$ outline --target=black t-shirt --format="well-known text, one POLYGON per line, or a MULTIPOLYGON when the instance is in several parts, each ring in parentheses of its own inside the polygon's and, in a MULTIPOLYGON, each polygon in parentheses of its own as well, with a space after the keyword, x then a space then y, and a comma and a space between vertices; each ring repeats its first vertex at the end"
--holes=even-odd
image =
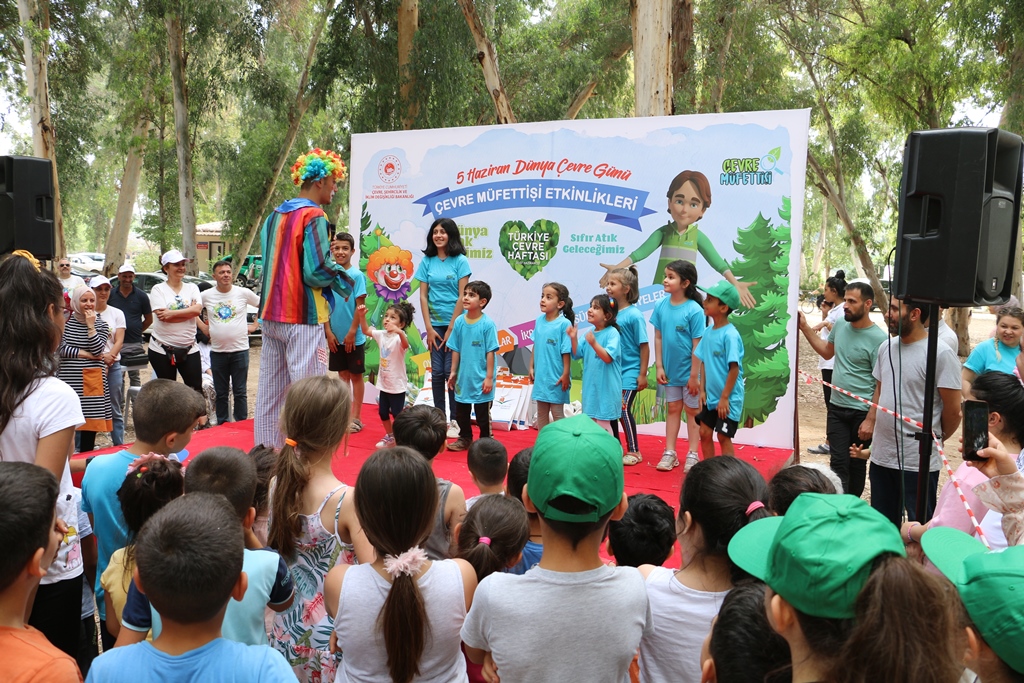
POLYGON ((124 339, 124 344, 142 344, 142 325, 144 317, 152 314, 150 302, 147 294, 134 285, 131 293, 126 297, 122 295, 119 286, 113 287, 109 298, 108 304, 120 310, 124 313, 126 321, 126 329, 124 339))

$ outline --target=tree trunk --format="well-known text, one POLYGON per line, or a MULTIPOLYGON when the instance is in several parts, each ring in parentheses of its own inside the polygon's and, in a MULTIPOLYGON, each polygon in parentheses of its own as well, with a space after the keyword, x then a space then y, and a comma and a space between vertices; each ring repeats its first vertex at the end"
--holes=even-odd
POLYGON ((503 124, 516 122, 509 100, 502 84, 495 51, 493 45, 486 32, 476 9, 474 0, 457 0, 473 36, 478 51, 476 56, 481 65, 487 89, 494 103, 496 115, 496 123, 503 124))
MULTIPOLYGON (((678 89, 683 86, 685 81, 689 76, 692 65, 694 42, 694 13, 693 0, 674 0, 672 32, 673 47, 671 64, 673 89, 678 89)), ((696 111, 696 101, 691 97, 689 112, 696 111)))
POLYGON ((670 0, 631 0, 630 7, 633 41, 635 94, 635 116, 657 116, 670 115, 672 111, 673 88, 671 80, 671 62, 672 48, 671 33, 672 21, 670 14, 672 6, 670 0))
POLYGON ((32 130, 34 156, 50 160, 53 186, 54 260, 67 255, 62 215, 55 145, 55 133, 51 114, 48 83, 48 64, 50 19, 48 0, 17 0, 19 19, 23 28, 23 46, 27 91, 30 101, 30 115, 32 130))
POLYGON ((631 43, 627 43, 615 48, 603 62, 600 73, 584 86, 571 104, 563 118, 569 120, 575 119, 579 112, 593 94, 596 89, 600 77, 608 72, 614 64, 628 53, 632 46, 631 43))
POLYGON ((811 272, 817 281, 820 276, 820 270, 821 262, 826 246, 829 206, 827 202, 822 202, 822 217, 818 243, 816 244, 812 261, 811 272))
POLYGON ((133 210, 136 202, 150 124, 149 120, 143 114, 133 132, 133 145, 128 153, 120 185, 116 210, 113 224, 106 241, 103 275, 109 278, 116 275, 120 266, 124 263, 133 210))
POLYGON ((326 7, 322 12, 317 23, 314 27, 307 50, 305 63, 297 88, 295 98, 288 113, 288 126, 270 175, 264 185, 251 222, 248 226, 241 242, 234 251, 232 260, 233 280, 237 278, 245 258, 250 252, 255 236, 258 231, 273 195, 279 176, 288 160, 303 117, 317 93, 313 92, 307 93, 310 71, 317 47, 334 4, 328 2, 326 7))
POLYGON ((957 333, 958 341, 958 355, 963 358, 969 356, 972 349, 970 344, 969 327, 972 315, 972 309, 968 307, 962 308, 950 308, 947 312, 950 327, 957 333))
POLYGON ((418 0, 402 0, 398 12, 398 62, 400 81, 400 95, 403 105, 403 129, 408 130, 413 128, 419 111, 418 103, 412 98, 416 79, 410 67, 415 35, 418 27, 418 0))
POLYGON ((187 274, 194 275, 198 272, 196 257, 196 224, 192 162, 192 146, 190 142, 188 123, 188 97, 186 79, 186 57, 184 52, 181 16, 170 11, 165 17, 173 90, 173 104, 178 164, 178 187, 183 254, 190 260, 187 269, 187 274))
POLYGON ((722 43, 717 50, 717 74, 711 94, 710 109, 719 114, 722 110, 722 103, 726 82, 725 76, 727 61, 733 35, 737 5, 733 5, 727 14, 720 17, 718 22, 724 31, 722 43))
POLYGON ((848 211, 844 200, 839 197, 835 187, 812 152, 808 150, 808 162, 818 181, 816 185, 837 213, 840 221, 849 235, 854 256, 875 292, 875 302, 882 311, 888 310, 888 296, 879 279, 878 275, 863 239, 857 232, 848 211))

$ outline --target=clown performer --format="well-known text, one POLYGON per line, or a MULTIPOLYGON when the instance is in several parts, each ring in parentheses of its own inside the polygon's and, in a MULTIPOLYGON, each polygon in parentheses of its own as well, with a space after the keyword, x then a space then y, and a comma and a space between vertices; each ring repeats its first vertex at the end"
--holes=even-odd
POLYGON ((257 393, 254 432, 255 442, 282 448, 287 437, 279 432, 278 419, 288 387, 292 382, 308 376, 324 374, 327 370, 328 352, 323 323, 329 320, 331 289, 345 300, 353 294, 354 279, 330 255, 331 238, 326 215, 321 207, 331 203, 338 182, 346 178, 346 166, 335 152, 316 148, 298 158, 291 170, 293 182, 301 188, 298 197, 283 203, 264 222, 261 231, 261 245, 264 264, 259 318, 262 322, 263 338, 257 393))
POLYGON ((755 308, 756 301, 749 291, 757 282, 744 283, 736 279, 725 260, 721 257, 708 237, 700 231, 697 223, 711 204, 711 190, 709 182, 704 174, 698 171, 684 170, 672 179, 667 193, 668 211, 672 218, 668 223, 654 231, 645 242, 618 264, 599 264, 608 271, 602 277, 599 285, 603 288, 607 285, 608 275, 613 270, 625 268, 650 256, 657 248, 661 247, 658 264, 654 272, 654 284, 661 284, 666 266, 673 261, 679 259, 695 263, 698 252, 705 258, 709 265, 738 290, 742 304, 747 308, 755 308))

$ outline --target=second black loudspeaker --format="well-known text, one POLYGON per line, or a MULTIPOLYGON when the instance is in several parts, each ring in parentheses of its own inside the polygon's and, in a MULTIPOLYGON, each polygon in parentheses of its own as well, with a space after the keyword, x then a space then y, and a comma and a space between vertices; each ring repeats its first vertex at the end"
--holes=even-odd
POLYGON ((1019 220, 1024 162, 1024 146, 1019 136, 994 128, 962 128, 913 132, 905 146, 903 173, 899 201, 899 223, 896 245, 896 260, 892 293, 897 299, 910 298, 920 302, 954 306, 990 305, 1006 302, 1011 292, 1014 256, 1019 233, 1019 220))
POLYGON ((54 213, 52 183, 52 167, 49 159, 14 156, 0 156, 0 254, 20 249, 29 251, 42 261, 55 259, 54 213))

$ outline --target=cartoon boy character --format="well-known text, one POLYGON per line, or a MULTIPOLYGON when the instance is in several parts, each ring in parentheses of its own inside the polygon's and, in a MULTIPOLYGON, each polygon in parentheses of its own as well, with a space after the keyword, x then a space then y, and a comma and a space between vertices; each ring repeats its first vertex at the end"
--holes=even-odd
POLYGON ((736 279, 725 260, 721 257, 708 237, 700 232, 697 224, 711 204, 711 190, 709 181, 702 172, 690 170, 684 170, 672 179, 667 193, 668 207, 672 220, 652 233, 645 242, 618 264, 599 264, 608 271, 601 279, 600 286, 606 286, 608 275, 614 269, 625 268, 650 256, 657 248, 662 247, 654 277, 654 284, 660 284, 666 266, 674 260, 681 259, 695 263, 698 252, 702 255, 711 267, 737 288, 742 304, 748 308, 753 308, 757 303, 749 291, 757 282, 744 283, 736 279))

